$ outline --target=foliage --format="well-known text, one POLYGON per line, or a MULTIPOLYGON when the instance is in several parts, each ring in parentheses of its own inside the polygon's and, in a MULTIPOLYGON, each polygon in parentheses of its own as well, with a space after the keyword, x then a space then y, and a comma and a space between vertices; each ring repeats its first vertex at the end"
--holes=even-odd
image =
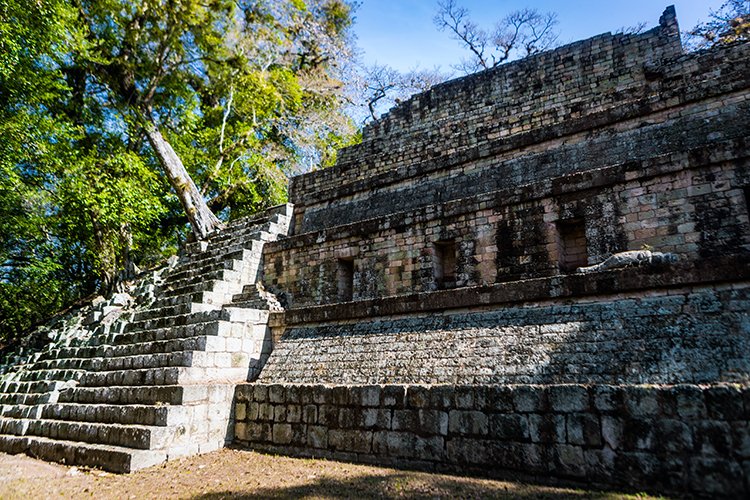
POLYGON ((459 41, 471 54, 470 58, 463 61, 457 68, 467 74, 497 66, 510 60, 531 55, 553 47, 559 35, 554 31, 558 17, 553 13, 541 13, 534 9, 524 9, 511 12, 497 23, 493 31, 486 31, 470 20, 468 9, 457 4, 455 0, 443 0, 438 2, 438 11, 434 19, 435 25, 441 30, 447 30, 455 40, 459 41))
POLYGON ((162 168, 162 159, 150 146, 144 124, 153 122, 175 151, 211 208, 225 219, 248 214, 285 200, 286 175, 307 169, 311 163, 330 162, 333 146, 357 137, 352 122, 341 117, 340 70, 350 56, 351 5, 342 0, 180 0, 34 0, 3 0, 0 4, 0 137, 0 251, 0 343, 14 336, 57 309, 97 290, 111 291, 123 270, 152 265, 176 250, 176 244, 186 236, 186 216, 162 168))
POLYGON ((726 44, 738 41, 750 41, 750 0, 726 0, 718 10, 710 13, 708 21, 700 23, 688 32, 688 48, 699 49, 718 44, 726 44))
POLYGON ((375 64, 361 69, 361 78, 358 82, 359 90, 364 97, 364 105, 367 109, 369 115, 366 119, 377 120, 383 109, 387 109, 414 94, 428 90, 434 85, 447 80, 448 76, 436 69, 430 70, 424 70, 414 69, 404 73, 398 71, 386 65, 375 64))

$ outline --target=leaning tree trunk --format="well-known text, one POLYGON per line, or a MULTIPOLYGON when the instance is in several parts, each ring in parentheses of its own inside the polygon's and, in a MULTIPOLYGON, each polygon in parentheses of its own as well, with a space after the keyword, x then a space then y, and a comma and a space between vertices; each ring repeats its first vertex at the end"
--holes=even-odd
POLYGON ((192 227, 193 232, 198 240, 203 240, 212 232, 221 227, 221 222, 209 208, 180 159, 171 146, 162 135, 149 113, 144 116, 143 122, 147 137, 180 201, 192 227))

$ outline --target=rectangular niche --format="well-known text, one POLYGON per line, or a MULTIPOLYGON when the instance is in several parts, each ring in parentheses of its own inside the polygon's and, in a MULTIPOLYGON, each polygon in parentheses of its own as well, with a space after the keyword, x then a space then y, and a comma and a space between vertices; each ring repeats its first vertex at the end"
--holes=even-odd
POLYGON ((434 252, 435 256, 434 263, 434 273, 435 279, 438 289, 452 288, 456 286, 456 244, 454 239, 435 242, 434 247, 434 252))
POLYGON ((339 301, 344 302, 353 301, 354 277, 354 258, 341 258, 337 260, 337 297, 339 301))
POLYGON ((585 231, 585 224, 583 219, 570 219, 557 222, 559 267, 562 272, 575 272, 576 268, 583 267, 588 265, 588 256, 587 243, 585 231))

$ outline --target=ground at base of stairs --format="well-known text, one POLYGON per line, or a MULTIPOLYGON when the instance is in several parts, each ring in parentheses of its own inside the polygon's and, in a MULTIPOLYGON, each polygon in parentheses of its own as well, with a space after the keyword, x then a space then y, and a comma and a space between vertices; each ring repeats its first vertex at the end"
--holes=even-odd
POLYGON ((0 454, 0 499, 29 498, 73 498, 92 497, 100 499, 118 498, 228 498, 248 497, 271 498, 377 498, 401 496, 407 497, 478 498, 649 498, 643 495, 629 497, 621 494, 531 485, 495 480, 416 472, 314 459, 304 459, 273 456, 243 450, 223 449, 216 452, 179 459, 126 475, 117 475, 96 470, 50 464, 21 455, 0 454))

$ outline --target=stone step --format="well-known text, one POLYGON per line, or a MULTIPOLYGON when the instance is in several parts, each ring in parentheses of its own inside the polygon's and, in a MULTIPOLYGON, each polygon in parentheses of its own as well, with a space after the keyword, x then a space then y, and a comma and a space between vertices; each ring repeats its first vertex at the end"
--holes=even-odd
POLYGON ((157 341, 118 345, 107 345, 74 347, 55 349, 45 352, 39 360, 82 358, 101 358, 105 361, 121 357, 154 354, 166 354, 181 351, 204 351, 213 352, 226 350, 226 342, 225 338, 217 336, 201 335, 197 336, 157 341))
POLYGON ((125 405, 93 404, 60 403, 42 405, 40 413, 40 417, 45 419, 70 421, 148 425, 153 426, 164 426, 181 424, 188 420, 185 414, 193 411, 191 407, 181 406, 125 405))
POLYGON ((128 356, 107 359, 99 357, 95 358, 75 358, 53 359, 38 361, 31 365, 29 369, 72 369, 92 371, 105 371, 162 367, 175 366, 191 366, 197 353, 193 351, 177 351, 175 352, 128 356))
POLYGON ((199 323, 183 325, 178 327, 170 327, 156 328, 149 330, 143 330, 132 332, 108 335, 100 338, 102 345, 123 345, 166 340, 199 336, 215 336, 245 338, 245 332, 240 332, 238 328, 228 321, 211 321, 204 323, 199 323))
POLYGON ((160 367, 153 368, 108 371, 88 372, 81 378, 79 386, 85 387, 136 386, 151 386, 184 384, 205 383, 219 381, 246 381, 248 370, 246 366, 237 368, 225 367, 160 367))
POLYGON ((186 302, 168 306, 149 309, 140 311, 135 314, 133 321, 138 321, 151 319, 189 314, 217 309, 221 305, 208 304, 200 302, 186 302))
POLYGON ((68 369, 58 370, 54 369, 52 370, 22 370, 14 380, 21 382, 44 381, 52 381, 59 380, 61 381, 76 380, 84 373, 82 370, 68 369))
MULTIPOLYGON (((245 277, 236 272, 236 275, 221 279, 214 276, 199 276, 185 280, 178 286, 171 287, 164 290, 163 297, 174 297, 180 295, 186 295, 199 292, 214 292, 219 293, 234 294, 242 289, 242 283, 254 280, 248 273, 245 277)), ((224 271, 225 274, 230 271, 224 271)))
MULTIPOLYGON (((169 447, 178 436, 175 429, 167 427, 124 424, 108 424, 92 422, 71 422, 60 420, 35 419, 29 421, 27 435, 89 443, 118 446, 137 449, 157 449, 169 447)), ((1 432, 7 434, 11 432, 1 432)))
POLYGON ((7 381, 0 384, 0 394, 7 393, 21 393, 25 394, 44 393, 55 390, 64 384, 64 381, 54 380, 40 380, 36 381, 7 381))
POLYGON ((214 304, 223 304, 231 300, 231 296, 223 292, 203 291, 188 294, 175 296, 163 297, 153 303, 149 307, 149 309, 153 309, 177 305, 191 302, 195 303, 214 304))
MULTIPOLYGON (((248 269, 243 269, 237 270, 224 269, 205 273, 189 273, 179 279, 169 280, 164 287, 162 293, 183 289, 189 286, 214 281, 231 283, 248 282, 247 278, 254 274, 248 269)), ((162 300, 167 297, 176 295, 172 294, 158 298, 162 300)), ((205 290, 198 288, 194 292, 207 291, 213 290, 205 290)))
POLYGON ((220 260, 214 261, 201 265, 191 261, 185 263, 185 264, 175 268, 168 276, 164 283, 172 283, 185 278, 219 272, 227 270, 232 271, 241 271, 244 264, 244 259, 229 258, 225 258, 220 260))
POLYGON ((58 399, 58 403, 100 404, 123 405, 180 405, 183 401, 183 386, 172 385, 152 386, 147 387, 131 386, 89 387, 78 387, 61 392, 58 399))
POLYGON ((37 436, 22 436, 0 435, 0 450, 9 453, 24 453, 43 460, 63 463, 67 465, 78 465, 96 467, 116 473, 128 473, 164 462, 167 458, 167 452, 163 450, 137 450, 121 447, 45 438, 37 436))
POLYGON ((4 406, 7 405, 23 405, 27 406, 40 404, 49 402, 51 398, 51 392, 43 393, 13 393, 7 392, 5 393, 0 393, 0 405, 4 406))
POLYGON ((178 327, 200 323, 206 323, 219 320, 230 320, 227 313, 224 313, 222 309, 216 309, 188 314, 144 320, 134 320, 125 327, 124 333, 133 333, 141 331, 148 331, 161 328, 178 327))

